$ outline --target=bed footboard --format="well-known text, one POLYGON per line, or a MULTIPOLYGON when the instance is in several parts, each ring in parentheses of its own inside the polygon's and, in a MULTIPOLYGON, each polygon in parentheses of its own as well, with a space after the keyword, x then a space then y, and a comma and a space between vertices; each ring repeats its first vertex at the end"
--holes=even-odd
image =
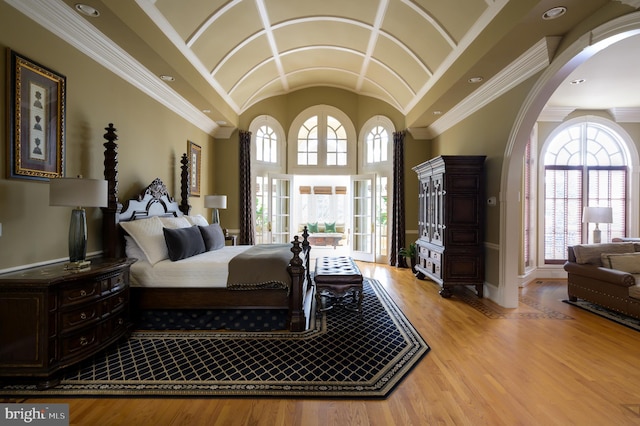
POLYGON ((291 292, 289 296, 288 322, 290 331, 305 331, 307 324, 307 319, 305 313, 306 298, 311 288, 311 281, 309 269, 309 259, 310 245, 308 241, 308 231, 305 225, 302 235, 303 239, 301 242, 296 234, 294 238, 291 249, 293 257, 287 269, 291 276, 292 282, 291 292))

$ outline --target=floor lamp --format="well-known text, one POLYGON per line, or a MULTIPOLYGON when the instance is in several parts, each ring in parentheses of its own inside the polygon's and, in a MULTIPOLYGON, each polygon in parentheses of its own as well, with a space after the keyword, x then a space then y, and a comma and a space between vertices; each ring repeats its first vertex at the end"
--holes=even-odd
POLYGON ((74 207, 71 214, 68 245, 69 253, 69 262, 66 266, 67 269, 78 269, 88 267, 91 262, 86 260, 87 237, 86 214, 84 207, 107 207, 107 197, 108 185, 106 180, 87 179, 79 178, 59 178, 50 180, 50 206, 67 206, 74 207))
POLYGON ((612 207, 598 207, 589 206, 585 207, 584 206, 582 223, 595 223, 595 228, 593 231, 593 243, 601 243, 601 232, 599 228, 599 223, 612 223, 612 207))

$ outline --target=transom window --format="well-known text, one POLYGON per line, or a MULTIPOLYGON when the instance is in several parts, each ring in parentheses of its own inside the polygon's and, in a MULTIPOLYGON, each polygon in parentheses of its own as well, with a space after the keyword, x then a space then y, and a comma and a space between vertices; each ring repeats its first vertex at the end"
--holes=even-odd
POLYGON ((260 162, 271 163, 278 163, 278 138, 274 129, 267 125, 263 125, 257 129, 255 142, 256 146, 256 160, 260 162))
POLYGON ((289 134, 288 155, 288 173, 302 174, 342 175, 353 174, 357 172, 356 166, 357 138, 355 129, 349 117, 337 108, 326 105, 316 105, 301 112, 292 122, 289 134))
POLYGON ((368 164, 384 162, 388 161, 389 139, 389 132, 382 126, 375 126, 366 136, 366 160, 368 164))
POLYGON ((324 157, 324 166, 347 166, 348 143, 346 130, 343 124, 336 118, 332 116, 327 116, 325 118, 318 116, 313 116, 306 120, 300 128, 298 133, 297 156, 297 165, 319 165, 320 157, 324 157), (324 145, 324 153, 320 152, 320 145, 324 145))

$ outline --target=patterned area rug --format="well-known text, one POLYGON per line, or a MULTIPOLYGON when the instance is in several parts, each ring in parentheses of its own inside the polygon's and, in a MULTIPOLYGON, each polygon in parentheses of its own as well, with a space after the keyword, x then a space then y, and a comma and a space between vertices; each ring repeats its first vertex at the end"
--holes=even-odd
POLYGON ((80 397, 85 396, 165 396, 172 397, 243 396, 349 398, 385 398, 430 349, 380 284, 374 279, 364 279, 363 316, 338 307, 325 312, 316 319, 314 329, 301 333, 279 332, 135 331, 129 339, 68 371, 57 387, 39 392, 34 385, 8 385, 0 388, 0 395, 9 397, 42 396, 80 397))
POLYGON ((581 299, 579 299, 575 302, 568 300, 563 300, 563 302, 576 306, 593 313, 638 331, 640 331, 640 320, 619 313, 581 299))

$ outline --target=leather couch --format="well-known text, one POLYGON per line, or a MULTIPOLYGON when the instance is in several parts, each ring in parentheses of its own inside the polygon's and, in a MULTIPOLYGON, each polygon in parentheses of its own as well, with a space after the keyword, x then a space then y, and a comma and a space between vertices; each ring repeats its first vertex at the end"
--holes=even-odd
POLYGON ((632 317, 640 319, 640 264, 640 243, 622 242, 618 243, 590 244, 568 247, 568 259, 563 268, 568 272, 568 296, 571 301, 575 301, 579 298, 632 317))

